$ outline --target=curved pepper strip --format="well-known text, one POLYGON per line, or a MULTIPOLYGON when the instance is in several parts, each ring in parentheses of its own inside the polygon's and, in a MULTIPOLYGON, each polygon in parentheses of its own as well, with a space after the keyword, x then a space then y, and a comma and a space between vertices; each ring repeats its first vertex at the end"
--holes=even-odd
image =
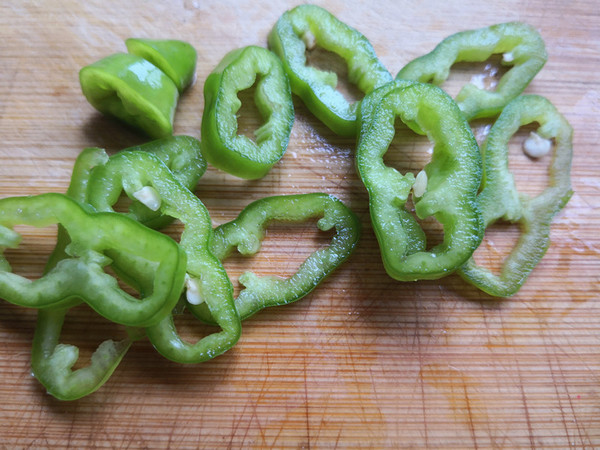
POLYGON ((547 99, 534 95, 525 95, 517 98, 507 105, 491 129, 483 148, 484 174, 479 200, 486 227, 500 219, 521 224, 521 234, 518 242, 504 262, 500 276, 494 275, 487 269, 476 264, 473 258, 458 272, 464 279, 490 295, 504 297, 514 295, 522 286, 531 272, 546 252, 550 244, 550 229, 553 218, 566 204, 572 195, 570 176, 572 153, 572 129, 568 122, 547 99), (532 198, 517 191, 513 176, 508 167, 508 142, 520 127, 535 122, 540 125, 536 133, 544 139, 554 140, 554 150, 549 171, 549 186, 540 194, 532 198))
MULTIPOLYGON (((286 279, 272 276, 260 277, 251 272, 247 272, 240 276, 239 281, 245 287, 236 299, 235 304, 242 320, 267 307, 283 305, 296 301, 308 294, 324 279, 350 256, 357 244, 360 234, 360 222, 351 210, 335 197, 325 194, 314 193, 308 194, 267 197, 256 201, 247 206, 236 219, 216 228, 210 249, 220 259, 224 261, 235 247, 242 255, 253 255, 259 251, 267 227, 272 221, 301 222, 320 217, 317 223, 319 229, 325 231, 335 228, 336 232, 329 246, 315 251, 305 260, 294 275, 286 279)), ((207 308, 203 308, 198 318, 209 323, 214 323, 207 308)))
POLYGON ((186 256, 173 240, 130 219, 119 215, 93 212, 66 195, 52 193, 33 196, 0 199, 0 249, 17 247, 22 237, 11 228, 18 224, 42 227, 60 223, 72 242, 64 249, 69 257, 62 260, 39 279, 32 281, 13 273, 5 257, 0 254, 0 297, 13 304, 34 308, 69 307, 79 303, 81 298, 103 317, 120 324, 134 326, 149 326, 161 320, 176 304, 184 282, 186 256), (115 279, 102 269, 109 265, 118 272, 136 278, 139 273, 144 273, 146 283, 152 287, 141 293, 141 299, 136 299, 121 289, 115 279))
POLYGON ((484 61, 494 54, 503 54, 503 64, 513 66, 500 78, 495 92, 482 89, 470 83, 465 85, 455 99, 467 120, 497 116, 504 106, 521 93, 544 65, 547 59, 547 55, 544 42, 540 35, 533 27, 521 22, 510 22, 479 29, 460 32, 450 36, 442 41, 433 51, 414 60, 401 69, 396 78, 431 83, 439 85, 448 78, 451 67, 455 62, 463 61, 474 62, 484 61))
POLYGON ((188 302, 187 307, 193 313, 202 306, 195 303, 205 302, 222 331, 206 336, 194 344, 186 342, 177 333, 171 313, 158 323, 146 328, 146 333, 154 346, 162 355, 171 360, 182 363, 195 363, 205 361, 223 353, 234 345, 241 335, 241 323, 233 302, 233 287, 221 263, 209 250, 209 242, 213 233, 210 218, 204 205, 193 193, 178 182, 166 166, 155 156, 146 152, 132 151, 120 153, 111 157, 105 165, 96 167, 92 172, 88 190, 88 199, 91 205, 102 211, 110 211, 123 190, 131 198, 144 187, 151 187, 155 193, 161 213, 179 219, 185 227, 180 240, 180 245, 187 255, 187 274, 186 281, 188 302))
POLYGON ((138 56, 124 53, 116 53, 81 69, 79 73, 80 84, 84 95, 91 105, 104 114, 115 117, 153 138, 158 138, 171 135, 173 131, 173 120, 179 96, 177 87, 173 81, 159 69, 148 61, 138 56))
MULTIPOLYGON (((206 169, 207 165, 200 151, 200 142, 193 137, 180 135, 182 136, 171 136, 136 146, 127 148, 121 151, 141 151, 154 154, 169 168, 176 180, 188 189, 193 191, 206 169)), ((134 200, 129 207, 129 216, 148 227, 159 229, 172 222, 172 217, 162 215, 159 211, 154 211, 138 200, 134 200)))
POLYGON ((300 5, 282 15, 269 35, 268 40, 269 48, 281 58, 285 70, 289 78, 292 91, 301 98, 311 112, 335 133, 342 136, 355 137, 358 131, 357 112, 360 101, 350 104, 337 89, 337 75, 333 72, 326 72, 306 65, 306 49, 317 45, 342 57, 347 63, 349 81, 353 83, 364 93, 368 93, 394 79, 377 57, 371 44, 361 33, 342 22, 323 8, 313 5, 300 5))
MULTIPOLYGON (((130 337, 117 342, 110 340, 103 341, 93 354, 89 365, 72 371, 73 365, 77 362, 79 350, 76 346, 58 343, 68 309, 58 308, 39 309, 32 350, 32 372, 52 396, 61 400, 74 400, 91 394, 103 385, 114 371, 132 344, 130 337)), ((99 149, 90 148, 84 150, 76 160, 71 181, 67 195, 80 203, 85 200, 90 171, 95 165, 106 163, 107 155, 99 149)), ((45 273, 51 270, 62 260, 69 257, 66 250, 70 242, 69 236, 63 227, 59 226, 56 246, 47 264, 45 273)))
POLYGON ((369 207, 374 230, 378 240, 386 270, 391 277, 400 280, 436 279, 449 274, 464 264, 480 243, 483 235, 483 225, 476 198, 481 178, 481 159, 478 147, 468 124, 453 100, 439 88, 431 85, 408 81, 395 81, 364 97, 360 112, 361 130, 357 147, 356 163, 359 174, 369 194, 369 207), (444 227, 444 241, 426 252, 426 237, 420 226, 405 206, 415 179, 412 173, 401 174, 395 169, 384 165, 383 158, 394 136, 396 115, 415 132, 426 135, 435 143, 431 161, 424 167, 427 183, 422 192, 412 194, 416 213, 420 220, 433 215, 444 227))
POLYGON ((294 120, 294 108, 288 79, 277 56, 265 48, 250 46, 229 52, 221 62, 207 78, 204 86, 205 108, 202 119, 202 151, 207 161, 216 167, 241 178, 254 179, 263 177, 282 157, 286 151, 294 120), (237 134, 238 126, 236 113, 241 108, 241 102, 237 96, 238 92, 251 87, 256 82, 254 101, 261 115, 267 122, 255 131, 256 143, 246 136, 237 134))
POLYGON ((92 355, 90 365, 75 370, 71 369, 77 361, 79 354, 79 349, 75 346, 67 344, 62 344, 58 341, 66 314, 68 310, 64 309, 39 310, 37 324, 33 342, 32 361, 32 367, 33 375, 38 379, 51 395, 60 400, 75 400, 90 394, 100 388, 110 377, 130 347, 132 342, 129 338, 116 342, 111 340, 107 340, 101 343, 92 355))
POLYGON ((195 71, 197 57, 197 53, 193 46, 186 42, 178 40, 159 40, 135 38, 129 38, 125 42, 127 48, 130 53, 145 59, 157 67, 169 77, 176 85, 180 94, 193 82, 195 71))

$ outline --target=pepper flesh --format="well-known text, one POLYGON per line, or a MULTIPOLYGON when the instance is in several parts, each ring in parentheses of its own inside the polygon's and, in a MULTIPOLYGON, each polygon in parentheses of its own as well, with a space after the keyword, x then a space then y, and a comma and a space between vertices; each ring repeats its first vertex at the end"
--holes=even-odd
POLYGON ((439 88, 428 84, 399 80, 383 87, 366 96, 362 104, 360 113, 361 127, 357 148, 356 161, 358 172, 369 194, 369 207, 374 230, 377 237, 386 271, 393 278, 404 281, 423 279, 436 279, 449 274, 464 264, 480 243, 483 235, 483 225, 476 198, 481 178, 481 159, 478 147, 468 124, 453 100, 439 88), (405 206, 415 179, 412 173, 402 175, 394 168, 385 166, 383 158, 394 136, 396 115, 414 131, 428 136, 435 144, 431 161, 424 168, 428 180, 422 197, 412 196, 416 214, 421 220, 432 215, 444 226, 444 238, 442 243, 426 252, 426 236, 418 223, 405 206))
MULTIPOLYGON (((199 291, 199 299, 205 302, 215 320, 222 330, 204 337, 195 343, 188 343, 179 336, 173 321, 172 308, 171 313, 158 323, 146 328, 146 333, 153 345, 162 355, 171 360, 182 363, 195 363, 205 361, 221 354, 236 344, 241 334, 241 323, 233 302, 233 287, 220 261, 210 252, 209 243, 213 232, 209 215, 204 205, 193 193, 178 182, 163 162, 152 154, 138 151, 129 151, 114 155, 103 165, 97 167, 93 170, 88 189, 88 199, 91 205, 101 211, 113 211, 112 207, 123 190, 130 197, 145 186, 150 186, 158 193, 161 203, 160 212, 181 220, 185 227, 180 240, 180 245, 187 255, 187 273, 199 291)), ((188 303, 187 307, 193 314, 201 306, 188 303)))
POLYGON ((534 28, 522 22, 510 22, 479 29, 460 32, 450 36, 442 41, 433 51, 410 62, 397 74, 396 79, 401 79, 428 82, 439 85, 448 78, 451 67, 455 62, 464 61, 475 62, 484 61, 494 54, 504 53, 503 63, 512 66, 500 79, 495 92, 482 89, 470 83, 464 86, 455 99, 467 120, 497 116, 504 106, 521 93, 545 64, 547 57, 544 41, 534 28))
POLYGON ((350 104, 337 89, 337 75, 333 72, 327 72, 306 65, 306 52, 307 46, 304 40, 309 38, 324 49, 336 53, 344 59, 348 66, 348 79, 364 93, 368 93, 394 79, 378 59, 372 46, 365 36, 341 21, 324 9, 315 5, 300 5, 284 13, 278 21, 268 37, 269 48, 281 58, 285 70, 289 78, 292 92, 300 97, 312 113, 335 133, 342 136, 355 137, 358 131, 357 112, 360 102, 350 104))
POLYGON ((180 94, 193 82, 197 57, 197 53, 193 46, 186 42, 178 40, 161 40, 134 38, 130 38, 125 41, 129 53, 136 55, 145 59, 157 67, 169 77, 176 85, 180 94))
POLYGON ((254 179, 263 177, 282 157, 286 151, 294 119, 294 108, 289 83, 280 61, 273 53, 266 49, 254 46, 249 46, 229 53, 207 78, 204 86, 205 108, 202 119, 202 151, 205 158, 216 167, 241 178, 254 179), (237 134, 238 126, 236 114, 242 105, 236 93, 252 86, 256 82, 254 101, 261 115, 267 122, 255 131, 256 143, 246 136, 237 134))
POLYGON ((177 87, 171 79, 150 62, 138 56, 124 53, 116 53, 81 69, 79 73, 80 84, 84 95, 91 105, 104 114, 115 117, 153 138, 158 138, 171 135, 173 131, 173 120, 179 96, 177 87))
MULTIPOLYGON (((330 195, 319 193, 268 197, 256 201, 247 206, 236 219, 216 228, 211 244, 211 250, 220 259, 224 261, 235 247, 242 255, 253 255, 259 251, 267 227, 272 221, 301 222, 320 217, 317 223, 318 229, 325 231, 335 228, 336 232, 329 246, 315 251, 302 264, 294 275, 286 279, 272 276, 260 277, 251 272, 244 273, 239 279, 244 288, 236 299, 235 304, 242 320, 267 307, 283 305, 296 301, 308 294, 350 256, 357 244, 360 234, 360 223, 357 217, 338 199, 330 195)), ((214 323, 207 308, 201 308, 199 318, 209 323, 214 323)))
POLYGON ((32 281, 13 273, 6 259, 0 254, 0 297, 11 303, 33 308, 68 307, 77 304, 81 298, 102 316, 116 323, 133 326, 147 326, 158 322, 172 309, 178 298, 182 288, 185 271, 185 255, 173 240, 130 219, 119 215, 93 212, 66 195, 53 193, 35 196, 0 199, 0 249, 17 247, 20 241, 20 235, 11 229, 18 224, 42 227, 60 223, 72 242, 64 250, 69 257, 58 262, 54 268, 40 278, 32 281), (126 275, 131 274, 133 279, 142 272, 152 289, 140 293, 142 299, 137 299, 122 290, 112 276, 104 272, 104 267, 109 265, 118 273, 126 275))
POLYGON ((570 179, 570 171, 572 155, 572 128, 566 120, 547 99, 534 95, 519 96, 507 105, 491 129, 483 148, 484 174, 479 201, 486 227, 500 219, 512 222, 518 222, 521 226, 521 234, 518 242, 504 262, 500 275, 495 275, 484 267, 479 266, 472 257, 459 272, 464 279, 490 295, 504 297, 514 295, 522 286, 531 272, 546 252, 550 244, 549 236, 551 223, 555 215, 566 205, 572 194, 570 179), (513 174, 509 171, 508 158, 508 144, 510 139, 520 127, 535 122, 539 123, 538 134, 545 139, 555 139, 554 151, 549 172, 549 186, 540 194, 532 198, 517 191, 513 174))

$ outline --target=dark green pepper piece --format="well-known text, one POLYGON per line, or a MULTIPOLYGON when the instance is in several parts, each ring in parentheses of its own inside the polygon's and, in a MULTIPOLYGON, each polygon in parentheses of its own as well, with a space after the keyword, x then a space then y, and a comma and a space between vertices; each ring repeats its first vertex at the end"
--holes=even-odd
POLYGON ((81 69, 79 75, 80 82, 83 93, 92 106, 104 114, 115 117, 153 138, 158 138, 171 135, 173 131, 173 120, 179 96, 177 87, 173 81, 159 69, 148 61, 138 56, 124 53, 116 53, 81 69))
POLYGON ((301 98, 311 112, 335 133, 342 136, 355 137, 358 131, 357 112, 360 102, 350 104, 337 89, 337 75, 333 72, 326 72, 306 65, 306 49, 317 45, 342 57, 347 62, 349 81, 353 83, 364 93, 368 93, 394 79, 378 59, 372 46, 365 36, 341 21, 323 8, 313 5, 300 5, 282 15, 268 37, 269 46, 281 59, 289 79, 292 91, 301 98))
POLYGON ((0 249, 17 247, 20 241, 20 235, 11 229, 18 224, 40 227, 61 224, 71 241, 64 251, 69 257, 62 260, 53 268, 39 279, 31 281, 11 272, 10 266, 4 257, 0 254, 0 297, 14 304, 33 308, 68 307, 79 303, 81 298, 102 316, 114 322, 132 326, 149 326, 161 320, 175 305, 183 286, 186 261, 185 254, 173 240, 130 219, 116 214, 96 213, 63 194, 51 194, 0 199, 0 249), (117 280, 102 270, 108 264, 119 274, 130 275, 134 278, 141 273, 145 273, 145 279, 152 288, 140 293, 142 299, 136 299, 118 287, 117 280))
POLYGON ((356 163, 360 177, 368 191, 371 218, 381 251, 385 269, 392 278, 404 281, 439 278, 449 274, 464 264, 478 246, 483 236, 483 225, 476 198, 481 179, 481 158, 478 147, 470 127, 454 101, 440 89, 432 85, 408 81, 396 81, 377 90, 365 97, 360 110, 361 130, 357 147, 356 163), (435 144, 431 161, 415 179, 412 173, 402 175, 395 169, 384 165, 383 158, 394 136, 396 115, 414 131, 428 136, 435 144), (422 219, 433 215, 444 227, 444 238, 442 243, 426 252, 426 236, 417 222, 405 206, 412 188, 416 215, 422 219))
POLYGON ((167 358, 180 363, 195 363, 208 360, 226 351, 236 343, 241 333, 241 323, 233 302, 233 287, 221 263, 210 251, 209 242, 213 233, 210 218, 204 205, 191 191, 180 184, 162 161, 152 154, 138 151, 128 151, 112 156, 106 164, 93 169, 88 189, 88 202, 100 211, 112 211, 112 207, 123 191, 131 198, 140 199, 139 192, 147 188, 148 196, 144 201, 148 204, 155 204, 161 213, 179 219, 185 227, 180 240, 180 245, 187 255, 186 295, 188 302, 187 307, 193 313, 202 306, 198 303, 205 302, 222 331, 210 335, 193 344, 184 341, 178 334, 171 313, 157 324, 146 328, 146 332, 151 342, 160 353, 167 358))
MULTIPOLYGON (((256 201, 247 206, 236 219, 216 228, 210 249, 219 259, 224 260, 235 247, 242 255, 253 255, 259 251, 267 227, 272 221, 301 222, 320 217, 317 223, 319 229, 325 231, 335 228, 336 232, 329 247, 317 250, 308 257, 293 276, 287 279, 276 277, 259 277, 251 272, 244 273, 239 279, 244 288, 234 302, 242 320, 267 307, 283 305, 296 301, 308 294, 350 256, 357 244, 360 234, 360 222, 351 210, 335 197, 325 194, 314 193, 308 194, 267 197, 256 201)), ((209 323, 214 323, 207 308, 202 308, 200 318, 209 323)))
POLYGON ((519 96, 507 105, 491 129, 483 148, 484 174, 481 191, 478 198, 486 227, 500 219, 520 224, 522 232, 518 242, 504 263, 499 277, 482 266, 478 266, 473 258, 458 272, 464 279, 491 295, 503 297, 514 295, 522 286, 531 272, 546 252, 550 244, 549 234, 553 217, 566 205, 572 194, 570 176, 572 153, 572 129, 568 122, 547 99, 534 95, 519 96), (520 127, 535 122, 539 123, 539 129, 525 143, 525 150, 532 144, 534 150, 541 149, 549 152, 554 139, 554 150, 549 171, 549 186, 540 194, 532 198, 517 191, 513 175, 509 170, 508 159, 508 144, 510 139, 520 127))
POLYGON ((180 94, 193 82, 196 67, 197 53, 193 46, 186 42, 178 40, 159 40, 135 38, 130 38, 125 41, 129 53, 136 55, 145 59, 157 67, 169 77, 176 85, 180 94))
POLYGON ((497 116, 504 106, 521 93, 544 65, 547 59, 544 41, 534 28, 522 22, 510 22, 479 29, 459 32, 443 40, 433 51, 410 62, 398 73, 396 79, 414 80, 439 85, 448 78, 451 67, 455 62, 463 61, 474 62, 484 61, 494 54, 503 54, 503 64, 513 66, 501 78, 495 91, 489 91, 470 83, 464 86, 455 99, 467 120, 497 116))
POLYGON ((207 79, 204 86, 205 107, 202 119, 202 151, 205 158, 214 166, 238 177, 249 179, 261 178, 281 159, 286 150, 294 120, 294 108, 289 83, 279 60, 273 53, 266 49, 254 46, 250 46, 228 53, 207 79), (238 128, 236 113, 241 108, 241 102, 237 96, 238 92, 251 87, 256 81, 255 102, 262 117, 267 122, 255 131, 256 143, 246 136, 237 134, 238 128))

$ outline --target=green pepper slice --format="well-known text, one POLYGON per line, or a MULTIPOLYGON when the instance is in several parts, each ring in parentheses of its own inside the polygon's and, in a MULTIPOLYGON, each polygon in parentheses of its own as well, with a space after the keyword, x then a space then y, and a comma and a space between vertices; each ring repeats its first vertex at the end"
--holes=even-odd
POLYGON ((193 46, 186 42, 178 40, 161 40, 134 38, 129 38, 125 42, 127 48, 130 53, 143 58, 157 67, 169 77, 176 85, 180 94, 193 82, 196 67, 197 53, 193 46))
POLYGON ((442 90, 432 85, 400 80, 380 88, 365 97, 360 111, 361 129, 358 141, 356 160, 358 172, 369 194, 370 214, 386 271, 393 278, 404 281, 439 278, 449 274, 464 264, 480 243, 483 235, 483 225, 476 198, 481 178, 481 157, 470 127, 454 101, 442 90), (431 161, 418 176, 420 187, 415 186, 413 196, 416 215, 422 219, 433 215, 444 227, 444 238, 442 243, 426 252, 426 237, 420 226, 405 206, 416 179, 411 172, 403 175, 393 168, 385 166, 383 158, 395 134, 395 116, 416 132, 427 135, 435 144, 431 161))
MULTIPOLYGON (((172 173, 176 180, 192 192, 206 170, 207 164, 200 151, 200 141, 190 136, 179 135, 181 136, 171 136, 156 140, 140 145, 127 148, 121 151, 139 151, 151 153, 158 157, 172 173)), ((156 229, 160 229, 173 221, 172 217, 163 215, 160 211, 151 209, 143 203, 134 199, 129 207, 129 216, 148 227, 156 229)))
POLYGON ((479 29, 460 32, 450 36, 442 41, 433 51, 410 62, 398 73, 396 79, 401 79, 428 82, 438 85, 448 78, 451 67, 455 62, 463 61, 474 62, 484 61, 494 54, 503 54, 503 64, 512 66, 500 79, 495 91, 488 91, 470 83, 464 86, 456 98, 459 107, 468 120, 498 115, 504 106, 521 93, 545 64, 547 57, 544 42, 540 35, 533 27, 521 22, 510 22, 479 29))
MULTIPOLYGON (((277 196, 260 199, 248 205, 235 220, 221 225, 216 228, 211 244, 211 250, 219 259, 225 260, 235 247, 242 255, 253 255, 259 251, 267 227, 272 221, 301 222, 320 217, 317 223, 318 229, 325 231, 335 228, 336 232, 329 246, 315 251, 305 260, 294 275, 286 279, 272 276, 260 277, 251 272, 244 273, 239 279, 244 288, 236 299, 235 304, 242 320, 267 307, 283 305, 296 301, 310 293, 320 282, 328 276, 350 256, 356 246, 360 236, 360 222, 353 212, 334 196, 320 193, 277 196)), ((210 324, 214 322, 207 308, 201 308, 199 317, 210 324)))
POLYGON ((357 112, 360 102, 349 103, 337 89, 337 75, 333 72, 326 72, 306 65, 306 49, 317 44, 326 50, 336 53, 347 62, 349 81, 353 83, 364 93, 368 93, 394 79, 377 57, 371 44, 364 35, 339 20, 323 8, 313 5, 300 5, 286 12, 282 15, 269 35, 268 40, 269 46, 281 59, 285 70, 289 78, 292 92, 300 97, 312 113, 335 133, 342 136, 355 137, 358 131, 357 112))
POLYGON ((513 295, 520 289, 533 269, 540 261, 550 245, 550 229, 553 218, 566 204, 572 195, 570 176, 572 153, 572 129, 568 122, 546 98, 535 95, 524 95, 517 98, 507 105, 491 129, 483 148, 484 173, 479 202, 486 227, 500 219, 520 223, 521 235, 516 245, 505 260, 499 277, 484 267, 477 265, 473 257, 458 272, 463 278, 480 289, 493 296, 506 297, 513 295), (536 122, 540 125, 532 139, 539 140, 549 149, 554 139, 554 149, 549 170, 549 186, 540 194, 532 198, 517 191, 513 174, 509 171, 508 160, 508 142, 519 127, 536 122))
MULTIPOLYGON (((48 308, 38 310, 38 316, 33 343, 31 362, 33 375, 41 382, 50 394, 61 400, 74 400, 93 393, 103 385, 114 371, 130 347, 132 342, 129 338, 116 342, 112 340, 103 341, 93 354, 89 365, 75 370, 71 370, 78 358, 79 350, 76 346, 58 343, 68 308, 48 308)), ((85 200, 90 171, 93 167, 106 161, 107 155, 98 149, 91 148, 83 151, 76 161, 67 195, 75 200, 82 202, 85 200)), ((65 229, 59 225, 56 247, 47 264, 45 273, 49 272, 62 260, 69 257, 66 250, 71 241, 65 229)))
POLYGON ((178 298, 182 288, 185 272, 185 255, 173 240, 128 218, 113 214, 96 213, 63 194, 50 193, 35 196, 7 198, 0 200, 0 249, 18 247, 21 236, 11 228, 19 224, 42 227, 60 223, 72 241, 65 250, 69 258, 65 258, 39 279, 32 281, 13 273, 6 258, 0 254, 0 297, 11 303, 33 308, 66 307, 79 303, 80 297, 102 316, 114 322, 132 326, 147 326, 158 322, 172 309, 178 298), (119 273, 135 275, 143 272, 152 289, 145 292, 140 292, 142 299, 136 299, 121 289, 114 278, 102 270, 108 264, 119 273))
POLYGON ((79 350, 76 346, 58 342, 67 310, 61 309, 39 310, 38 319, 33 343, 32 360, 32 367, 33 375, 38 379, 51 395, 60 400, 75 400, 95 392, 107 381, 131 346, 131 339, 125 339, 117 342, 110 340, 103 341, 92 355, 90 365, 75 370, 71 370, 78 358, 79 350))
POLYGON ((138 56, 124 53, 116 53, 81 69, 79 73, 80 84, 84 95, 91 105, 104 114, 115 117, 153 138, 158 138, 171 135, 173 131, 173 120, 179 96, 177 87, 173 81, 159 69, 148 61, 138 56))
POLYGON ((221 354, 236 344, 241 334, 241 322, 233 301, 233 287, 221 263, 210 251, 209 244, 213 232, 208 212, 200 200, 188 189, 181 185, 162 161, 154 155, 138 151, 128 151, 114 155, 103 165, 93 169, 88 188, 88 202, 100 211, 113 211, 112 207, 123 190, 131 198, 140 198, 138 193, 143 190, 148 191, 148 197, 142 201, 155 206, 163 214, 179 219, 185 227, 180 240, 180 245, 187 255, 186 295, 188 302, 187 307, 193 313, 201 307, 200 303, 205 302, 221 331, 204 337, 195 343, 186 342, 179 335, 174 324, 172 312, 158 323, 146 328, 146 333, 154 346, 162 355, 171 360, 182 363, 195 363, 205 361, 221 354))
POLYGON ((229 52, 208 77, 204 86, 205 108, 202 119, 202 151, 205 158, 214 166, 238 177, 249 179, 261 178, 281 159, 287 148, 294 120, 294 110, 289 83, 279 60, 273 53, 266 49, 254 46, 251 46, 229 52), (246 136, 237 134, 238 128, 236 113, 242 105, 236 93, 252 86, 256 80, 255 103, 261 115, 266 121, 255 133, 256 143, 246 136))
MULTIPOLYGON (((32 349, 32 373, 45 387, 50 394, 61 400, 74 400, 90 394, 101 387, 110 377, 130 347, 135 337, 135 330, 130 330, 128 337, 120 341, 106 340, 95 351, 88 366, 72 370, 78 358, 78 347, 59 343, 62 325, 69 310, 62 308, 38 309, 38 317, 32 349)), ((138 146, 129 148, 123 151, 146 151, 160 158, 173 173, 174 177, 188 188, 193 189, 206 168, 206 164, 199 151, 199 143, 196 139, 186 136, 172 136, 138 146)), ((97 148, 88 148, 81 152, 75 163, 70 186, 66 194, 79 202, 87 203, 90 172, 94 167, 105 164, 109 158, 104 150, 97 148)), ((132 204, 130 209, 137 220, 147 225, 162 226, 165 218, 171 219, 147 208, 144 204, 136 200, 132 204)), ((47 264, 46 272, 56 266, 59 261, 68 257, 65 250, 70 242, 69 236, 63 228, 59 226, 57 245, 47 264)), ((151 286, 144 288, 150 290, 151 286)))

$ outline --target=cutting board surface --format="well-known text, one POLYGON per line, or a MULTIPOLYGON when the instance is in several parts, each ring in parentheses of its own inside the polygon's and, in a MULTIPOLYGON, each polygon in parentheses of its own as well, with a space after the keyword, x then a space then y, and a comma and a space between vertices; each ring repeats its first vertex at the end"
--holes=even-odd
MULTIPOLYGON (((339 197, 357 213, 363 225, 363 237, 353 257, 305 299, 290 305, 261 312, 244 323, 242 338, 234 349, 209 362, 191 367, 168 362, 145 341, 136 343, 106 385, 91 396, 71 403, 57 401, 31 376, 30 351, 36 312, 0 301, 0 447, 219 448, 392 448, 600 448, 600 320, 599 283, 600 165, 596 150, 600 137, 600 33, 597 1, 516 1, 345 2, 332 0, 318 3, 366 35, 392 74, 454 32, 515 20, 526 21, 539 30, 547 45, 549 61, 525 92, 547 96, 574 127, 573 197, 552 226, 550 250, 520 292, 511 299, 497 300, 483 294, 454 275, 433 282, 397 283, 385 274, 369 218, 368 196, 354 170, 354 140, 336 137, 295 98, 296 117, 287 154, 263 180, 244 181, 210 167, 196 189, 216 225, 232 219, 251 201, 270 195, 321 191, 339 197)), ((200 137, 204 80, 228 51, 248 45, 266 46, 266 36, 278 18, 294 2, 208 1, 203 0, 102 2, 4 0, 0 5, 0 197, 66 191, 75 158, 84 147, 98 146, 111 153, 146 140, 93 110, 79 91, 78 69, 112 53, 124 51, 127 37, 174 38, 189 41, 198 51, 197 80, 180 100, 175 120, 175 133, 200 137)), ((233 257, 225 265, 235 283, 241 272, 289 276, 314 249, 326 244, 330 236, 310 224, 270 227, 262 251, 253 258, 233 257)), ((100 341, 123 334, 123 330, 78 307, 68 316, 62 340, 79 345, 84 359, 100 341)), ((21 249, 8 254, 18 273, 38 276, 53 245, 53 229, 28 229, 21 249)), ((400 170, 417 172, 429 160, 429 141, 399 131, 385 161, 400 170)), ((518 149, 530 129, 518 132, 511 145, 511 162, 520 190, 537 193, 546 181, 547 160, 532 163, 518 149)), ((498 226, 491 229, 476 257, 494 268, 519 235, 515 226, 498 226)), ((493 73, 495 60, 475 66, 459 64, 445 87, 452 93, 478 73, 493 73)), ((239 128, 248 134, 260 124, 245 92, 239 128)), ((209 331, 187 316, 178 321, 185 336, 192 340, 209 331)), ((474 132, 481 140, 489 129, 489 121, 475 122, 474 132)), ((175 238, 182 229, 174 224, 168 231, 175 238)), ((439 229, 431 222, 426 225, 434 236, 439 229)), ((321 54, 322 61, 338 62, 321 54)))

